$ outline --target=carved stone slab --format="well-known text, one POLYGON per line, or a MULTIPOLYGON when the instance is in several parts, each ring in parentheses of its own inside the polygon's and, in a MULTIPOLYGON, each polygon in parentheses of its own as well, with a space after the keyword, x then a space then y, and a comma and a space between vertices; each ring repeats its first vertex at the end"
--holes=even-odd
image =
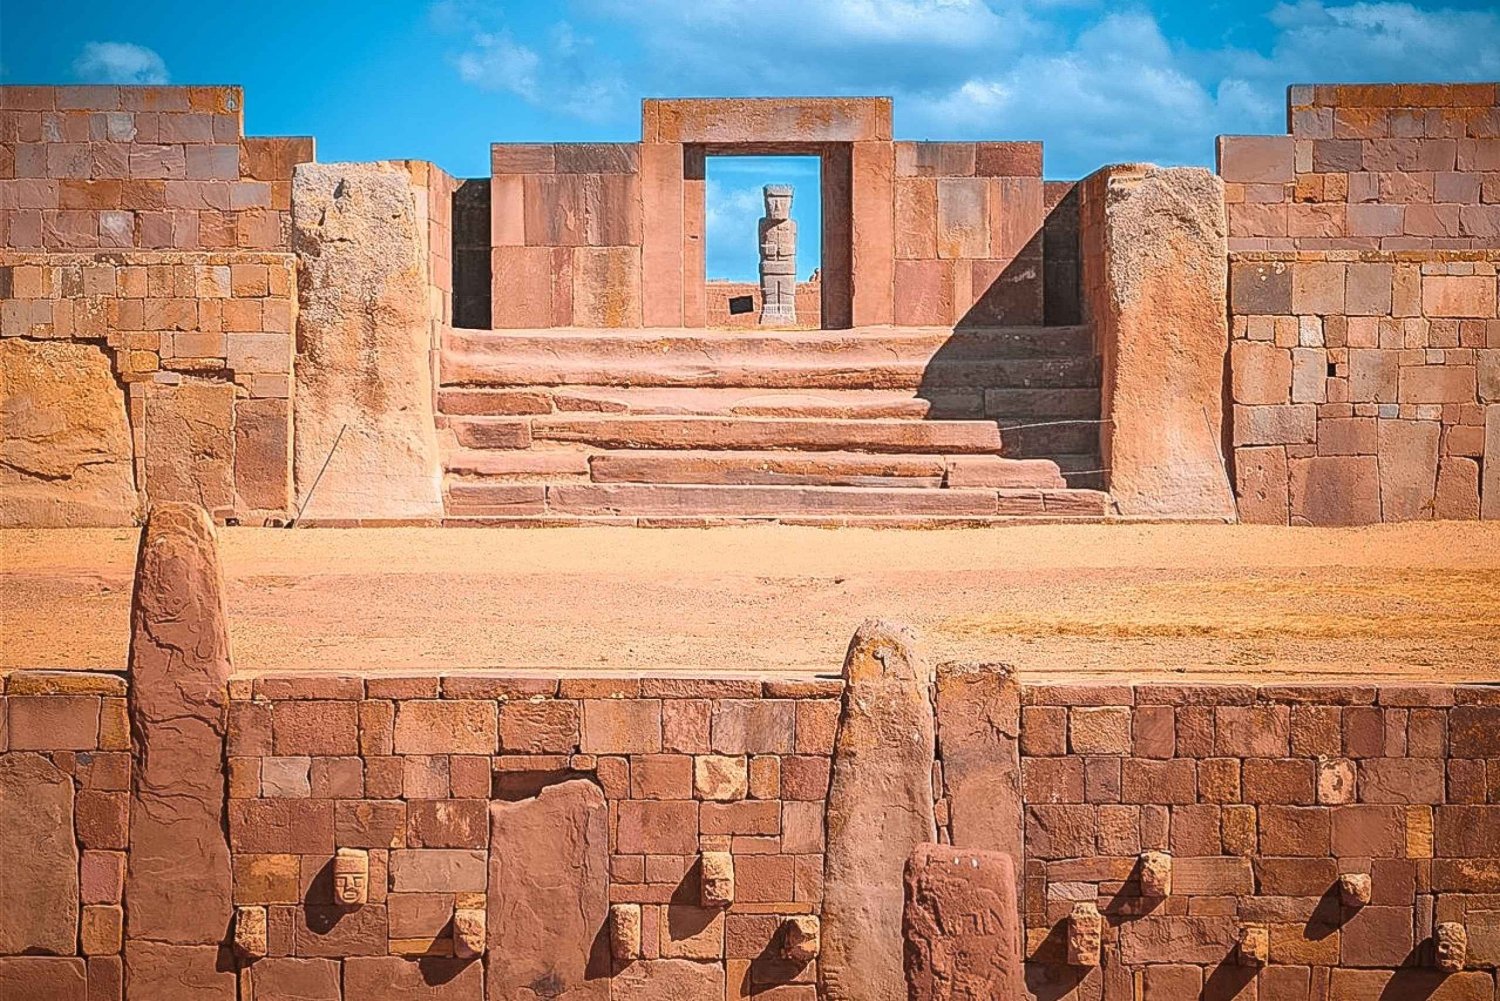
POLYGON ((819 972, 824 1001, 898 1001, 906 995, 902 960, 903 872, 915 846, 936 840, 933 801, 934 726, 929 694, 932 675, 909 628, 871 619, 860 626, 852 640, 844 666, 845 689, 835 739, 827 814, 827 842, 819 972))
POLYGON ((0 937, 0 955, 35 953, 71 954, 76 950, 78 911, 78 853, 74 835, 74 789, 72 779, 40 754, 16 752, 0 755, 0 937))
POLYGON ((513 802, 496 802, 490 806, 491 838, 489 862, 487 992, 488 1001, 602 1000, 608 998, 609 946, 607 935, 600 936, 608 913, 608 811, 602 791, 589 780, 571 780, 545 788, 534 798, 513 802))
POLYGON ((972 998, 1019 998, 1024 996, 1021 924, 1017 904, 1015 866, 1010 856, 1002 853, 923 843, 912 854, 906 867, 904 919, 905 968, 909 1001, 961 1001, 972 998))

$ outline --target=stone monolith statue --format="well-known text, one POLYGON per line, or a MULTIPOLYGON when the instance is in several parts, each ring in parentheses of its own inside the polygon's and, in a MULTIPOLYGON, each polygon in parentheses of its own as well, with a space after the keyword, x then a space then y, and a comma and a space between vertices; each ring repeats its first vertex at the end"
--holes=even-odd
POLYGON ((759 221, 760 277, 763 305, 759 323, 763 325, 785 325, 795 323, 796 259, 796 244, 797 224, 789 216, 793 190, 790 185, 766 185, 763 189, 766 215, 759 221))

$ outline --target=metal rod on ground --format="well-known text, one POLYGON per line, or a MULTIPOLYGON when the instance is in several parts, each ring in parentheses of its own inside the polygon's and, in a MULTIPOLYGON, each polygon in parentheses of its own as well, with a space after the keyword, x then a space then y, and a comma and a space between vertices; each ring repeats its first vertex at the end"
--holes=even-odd
POLYGON ((341 428, 324 462, 307 493, 294 518, 286 527, 293 528, 300 520, 302 515, 333 456, 347 428, 347 422, 341 428))

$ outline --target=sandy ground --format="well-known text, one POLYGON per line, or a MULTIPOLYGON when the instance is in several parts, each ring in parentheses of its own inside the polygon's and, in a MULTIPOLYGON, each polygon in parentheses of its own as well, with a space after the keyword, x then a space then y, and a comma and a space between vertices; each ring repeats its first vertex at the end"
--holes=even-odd
MULTIPOLYGON (((1329 676, 1500 680, 1500 525, 1423 524, 1346 530, 1305 530, 1241 526, 1048 526, 958 531, 819 530, 769 526, 704 530, 226 529, 221 535, 236 672, 451 670, 456 668, 836 672, 852 629, 866 616, 887 616, 917 625, 933 659, 1004 661, 1034 675, 1256 678, 1329 676)), ((130 580, 138 535, 126 530, 0 531, 0 667, 120 668, 126 659, 130 580)))

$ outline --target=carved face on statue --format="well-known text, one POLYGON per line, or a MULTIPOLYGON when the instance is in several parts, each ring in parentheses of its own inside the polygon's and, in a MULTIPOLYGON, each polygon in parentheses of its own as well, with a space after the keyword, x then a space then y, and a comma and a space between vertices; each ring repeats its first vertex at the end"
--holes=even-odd
POLYGON ((1436 964, 1439 969, 1450 973, 1459 972, 1465 967, 1467 960, 1467 934, 1464 925, 1454 922, 1444 922, 1437 925, 1435 932, 1435 954, 1436 964))
POLYGON ((766 217, 771 220, 788 220, 789 216, 793 189, 788 185, 766 185, 763 189, 765 204, 766 217))
POLYGON ((334 862, 333 883, 335 901, 342 906, 360 906, 368 901, 368 856, 366 852, 358 849, 339 849, 334 862))

